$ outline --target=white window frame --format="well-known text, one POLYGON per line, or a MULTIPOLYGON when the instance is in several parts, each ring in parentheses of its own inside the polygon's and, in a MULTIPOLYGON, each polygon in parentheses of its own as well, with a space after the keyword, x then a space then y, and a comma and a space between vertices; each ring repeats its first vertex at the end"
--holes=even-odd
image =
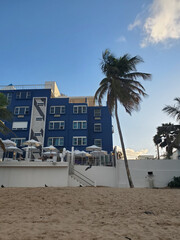
POLYGON ((65 121, 49 121, 49 130, 64 130, 65 128, 65 121), (55 123, 59 123, 59 128, 57 129, 54 128, 54 126, 55 123), (50 124, 52 124, 53 126, 53 128, 50 128, 50 124), (63 128, 62 129, 62 127, 63 127, 63 128))
POLYGON ((31 99, 31 91, 27 91, 26 94, 26 99, 31 99))
POLYGON ((85 105, 74 105, 73 108, 73 114, 86 114, 87 112, 87 106, 85 105), (81 109, 81 111, 78 110, 81 109))
POLYGON ((12 93, 7 93, 7 100, 9 104, 11 103, 12 99, 12 93))
POLYGON ((75 146, 86 146, 87 144, 87 137, 85 136, 74 136, 72 140, 72 145, 75 146))
POLYGON ((64 105, 60 105, 58 106, 50 106, 50 114, 58 115, 63 114, 67 113, 66 112, 66 106, 64 105), (60 108, 60 113, 56 113, 56 108, 60 108), (64 109, 64 111, 61 110, 64 109))
POLYGON ((50 145, 57 146, 64 146, 64 141, 64 137, 49 137, 48 140, 48 145, 50 145), (60 139, 58 140, 59 144, 57 145, 56 145, 54 141, 53 140, 55 139, 60 139), (61 143, 60 145, 62 139, 63 141, 63 145, 61 143), (51 139, 51 143, 50 141, 51 139))
POLYGON ((27 121, 19 122, 16 121, 12 123, 12 130, 27 130, 28 126, 28 122, 27 121), (24 127, 19 127, 20 125, 24 125, 24 127), (13 126, 14 125, 16 126, 13 126))
POLYGON ((102 132, 102 127, 101 123, 95 123, 94 126, 94 132, 102 132), (100 128, 97 128, 98 127, 100 128))
POLYGON ((95 108, 94 111, 94 117, 101 117, 101 109, 99 108, 95 108))
POLYGON ((21 142, 21 144, 17 146, 22 146, 23 144, 26 140, 26 138, 11 138, 11 140, 17 144, 16 140, 20 140, 21 142))
POLYGON ((73 129, 83 129, 87 129, 87 121, 83 120, 79 121, 73 121, 73 129), (74 126, 75 122, 77 125, 77 127, 74 126), (85 123, 85 128, 83 124, 85 123), (80 128, 79 127, 78 125, 80 124, 80 128))
POLYGON ((22 92, 16 92, 16 99, 21 99, 22 97, 22 92))
POLYGON ((29 114, 29 106, 16 106, 14 109, 14 115, 26 115, 29 114), (24 108, 24 113, 22 113, 20 114, 20 109, 23 108, 24 108), (18 113, 16 113, 16 109, 18 109, 18 113), (28 113, 26 113, 26 111, 28 108, 28 113))
POLYGON ((102 139, 94 139, 94 145, 99 146, 97 147, 102 147, 102 139), (97 144, 96 141, 99 141, 100 143, 101 144, 97 144))

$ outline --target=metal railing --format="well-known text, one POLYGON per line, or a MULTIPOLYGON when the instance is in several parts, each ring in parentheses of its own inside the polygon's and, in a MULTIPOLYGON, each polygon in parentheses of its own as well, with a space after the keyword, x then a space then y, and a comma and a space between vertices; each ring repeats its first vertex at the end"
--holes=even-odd
POLYGON ((0 90, 11 90, 26 89, 51 89, 52 85, 50 84, 34 84, 30 85, 32 84, 26 85, 15 85, 11 84, 9 85, 0 85, 0 90))
POLYGON ((79 181, 82 185, 91 186, 95 187, 96 186, 95 182, 81 173, 79 171, 75 170, 73 165, 71 163, 69 167, 69 172, 70 176, 74 177, 77 181, 79 181))

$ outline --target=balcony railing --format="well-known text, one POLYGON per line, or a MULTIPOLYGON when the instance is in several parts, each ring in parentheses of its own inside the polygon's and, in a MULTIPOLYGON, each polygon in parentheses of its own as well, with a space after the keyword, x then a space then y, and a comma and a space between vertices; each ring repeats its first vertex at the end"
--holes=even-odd
POLYGON ((26 89, 50 89, 52 88, 52 84, 34 84, 30 85, 32 84, 28 85, 15 85, 11 84, 9 85, 0 85, 0 90, 11 90, 15 89, 13 90, 26 89))

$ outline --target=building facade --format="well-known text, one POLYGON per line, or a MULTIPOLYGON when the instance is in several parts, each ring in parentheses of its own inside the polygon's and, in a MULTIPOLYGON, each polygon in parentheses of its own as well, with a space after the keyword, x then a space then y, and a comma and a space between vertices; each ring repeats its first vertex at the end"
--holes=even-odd
POLYGON ((93 97, 68 97, 61 94, 60 93, 55 82, 46 82, 44 86, 39 85, 33 86, 14 86, 10 85, 6 87, 1 88, 0 92, 4 93, 7 97, 9 103, 8 108, 13 114, 12 122, 5 122, 5 125, 11 129, 15 135, 11 134, 4 136, 0 134, 1 139, 10 139, 16 142, 18 147, 22 147, 24 140, 33 139, 41 142, 43 146, 53 145, 61 151, 64 147, 70 151, 72 146, 76 149, 81 150, 85 150, 86 147, 92 145, 96 145, 109 152, 113 151, 112 138, 112 123, 111 116, 108 110, 107 106, 95 106, 93 99, 93 97))

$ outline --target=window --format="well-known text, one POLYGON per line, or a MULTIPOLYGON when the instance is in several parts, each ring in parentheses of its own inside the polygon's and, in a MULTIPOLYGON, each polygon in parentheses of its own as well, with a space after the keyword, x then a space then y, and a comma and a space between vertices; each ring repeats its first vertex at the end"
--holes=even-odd
POLYGON ((73 121, 73 129, 87 129, 87 121, 73 121))
POLYGON ((48 146, 52 145, 55 146, 64 146, 64 137, 49 137, 48 140, 48 146))
POLYGON ((23 144, 26 140, 26 138, 11 138, 11 140, 15 142, 17 145, 17 147, 19 147, 23 145, 23 144))
POLYGON ((41 136, 42 136, 41 132, 35 132, 34 134, 36 137, 41 136))
POLYGON ((28 122, 13 122, 12 126, 12 130, 27 130, 28 122))
POLYGON ((77 105, 73 106, 73 113, 76 114, 82 114, 87 113, 87 106, 83 105, 77 105))
POLYGON ((87 145, 87 137, 83 136, 85 137, 73 137, 73 145, 76 146, 83 146, 87 145))
POLYGON ((37 116, 36 121, 43 121, 43 117, 38 117, 37 116))
POLYGON ((101 109, 99 108, 95 109, 94 110, 94 117, 100 117, 101 115, 101 109))
POLYGON ((94 139, 94 145, 99 146, 97 147, 102 147, 102 139, 94 139))
POLYGON ((21 99, 22 96, 22 92, 17 92, 16 95, 16 99, 21 99))
POLYGON ((94 126, 94 132, 101 132, 101 123, 95 123, 94 126))
POLYGON ((31 92, 27 91, 29 92, 26 92, 26 99, 31 99, 31 92))
POLYGON ((49 130, 63 130, 65 127, 65 122, 63 121, 50 121, 49 124, 49 130))
POLYGON ((15 107, 14 111, 14 115, 24 115, 29 114, 29 107, 27 106, 23 106, 19 107, 15 107))
POLYGON ((44 103, 42 102, 37 102, 37 105, 40 106, 44 106, 44 103))
POLYGON ((12 98, 12 93, 7 93, 7 100, 10 105, 12 98))
POLYGON ((50 109, 50 114, 60 115, 61 114, 65 114, 65 106, 51 106, 50 109))

